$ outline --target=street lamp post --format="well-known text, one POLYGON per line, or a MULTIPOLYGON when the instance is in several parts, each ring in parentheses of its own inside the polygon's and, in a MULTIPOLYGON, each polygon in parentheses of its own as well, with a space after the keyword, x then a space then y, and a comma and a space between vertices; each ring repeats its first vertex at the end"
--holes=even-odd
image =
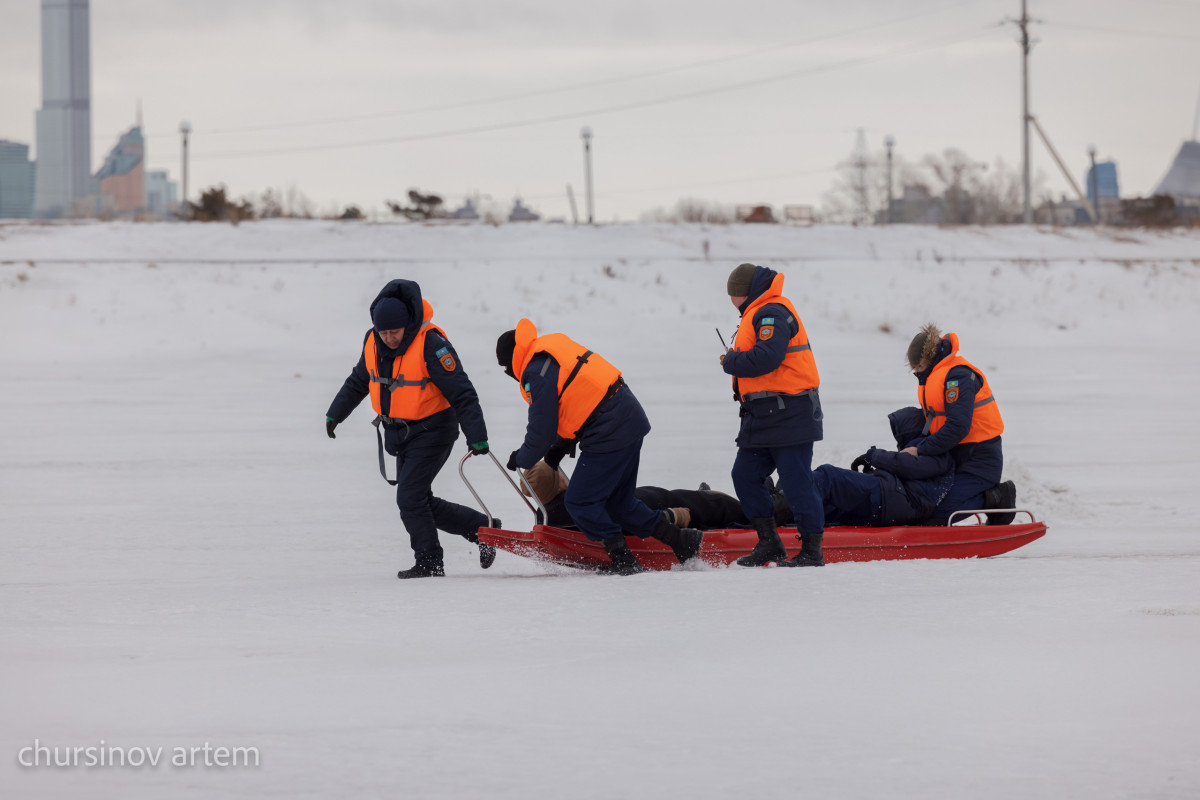
POLYGON ((188 140, 191 129, 191 124, 187 121, 182 121, 179 128, 182 140, 182 190, 181 217, 185 223, 190 220, 190 211, 188 203, 188 140))
POLYGON ((1090 145, 1088 149, 1091 165, 1091 169, 1090 184, 1094 218, 1094 224, 1100 224, 1100 200, 1098 192, 1098 179, 1096 167, 1096 155, 1097 149, 1095 145, 1090 145))
POLYGON ((885 143, 887 158, 887 203, 885 215, 885 224, 891 225, 892 221, 893 185, 893 151, 895 140, 893 136, 889 134, 885 138, 885 143))
POLYGON ((588 224, 594 224, 594 199, 592 173, 591 140, 593 135, 591 127, 585 126, 581 132, 584 145, 585 167, 585 182, 587 209, 587 218, 588 224))

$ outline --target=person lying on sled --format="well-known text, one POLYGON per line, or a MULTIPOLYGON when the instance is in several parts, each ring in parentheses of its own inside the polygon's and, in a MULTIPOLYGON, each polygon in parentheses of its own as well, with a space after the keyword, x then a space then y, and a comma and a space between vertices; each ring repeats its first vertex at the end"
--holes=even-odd
MULTIPOLYGON (((710 489, 707 484, 702 484, 698 490, 670 489, 654 486, 639 486, 634 489, 636 497, 652 509, 667 513, 677 526, 703 530, 752 528, 739 501, 731 495, 710 489)), ((549 526, 572 529, 578 527, 567 510, 564 497, 570 478, 560 469, 553 469, 544 459, 525 472, 526 478, 546 510, 549 526)), ((777 525, 789 524, 791 513, 786 500, 781 491, 772 487, 772 497, 777 525)), ((528 495, 528 491, 522 486, 522 492, 528 495)))
POLYGON ((915 455, 910 452, 898 452, 918 444, 923 438, 924 416, 920 408, 906 407, 891 413, 888 418, 896 443, 896 451, 873 447, 852 461, 850 470, 824 463, 813 471, 818 493, 823 502, 827 525, 882 527, 920 523, 929 518, 938 504, 954 486, 954 458, 948 453, 933 456, 915 455))

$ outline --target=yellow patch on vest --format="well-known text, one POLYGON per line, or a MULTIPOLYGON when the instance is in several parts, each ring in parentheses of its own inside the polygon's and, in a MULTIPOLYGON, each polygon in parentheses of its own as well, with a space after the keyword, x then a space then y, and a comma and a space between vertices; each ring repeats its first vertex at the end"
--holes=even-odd
POLYGON ((959 398, 959 386, 957 381, 949 381, 945 387, 945 400, 946 404, 952 404, 959 398))

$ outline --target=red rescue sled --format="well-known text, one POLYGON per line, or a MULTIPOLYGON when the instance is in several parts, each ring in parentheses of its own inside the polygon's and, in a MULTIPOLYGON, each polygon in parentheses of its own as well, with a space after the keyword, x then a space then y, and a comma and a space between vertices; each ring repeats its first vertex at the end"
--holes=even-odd
MULTIPOLYGON (((823 550, 826 563, 885 560, 983 558, 1007 553, 1044 536, 1048 528, 1025 509, 990 509, 990 513, 1009 511, 1028 517, 1028 521, 1005 525, 982 524, 986 517, 984 511, 961 511, 951 515, 949 526, 831 527, 824 530, 823 550)), ((535 524, 529 533, 492 528, 479 528, 480 541, 502 550, 537 560, 586 569, 604 569, 610 563, 602 545, 587 539, 580 531, 535 524)), ((705 531, 699 559, 713 566, 725 566, 750 553, 758 539, 754 530, 717 529, 705 531)), ((656 540, 627 537, 628 546, 644 567, 654 570, 668 570, 679 563, 668 546, 656 540)), ((780 528, 779 532, 790 557, 800 549, 800 543, 796 528, 780 528)), ((459 474, 488 517, 493 517, 462 472, 467 455, 460 464, 459 474)))

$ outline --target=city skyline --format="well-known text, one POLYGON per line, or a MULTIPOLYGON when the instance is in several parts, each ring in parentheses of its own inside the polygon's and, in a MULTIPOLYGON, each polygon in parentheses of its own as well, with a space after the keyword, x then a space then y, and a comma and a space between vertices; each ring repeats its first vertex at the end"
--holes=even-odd
POLYGON ((39 7, 41 102, 35 116, 36 170, 34 201, 34 214, 55 216, 72 212, 72 206, 91 194, 92 145, 89 0, 40 0, 39 7))
MULTIPOLYGON (((99 0, 92 4, 92 162, 98 164, 144 106, 147 168, 180 175, 179 123, 191 122, 190 194, 223 182, 232 196, 257 198, 266 189, 303 192, 322 211, 351 204, 379 212, 413 188, 443 195, 452 206, 476 191, 507 206, 516 195, 547 217, 571 217, 565 187, 584 197, 582 126, 593 128, 596 220, 629 219, 687 196, 720 203, 808 204, 819 207, 863 127, 872 153, 882 153, 884 136, 895 136, 897 159, 911 163, 954 147, 979 162, 1020 170, 1020 51, 1013 19, 1021 13, 1019 0, 926 0, 900 8, 880 0, 851 1, 830 9, 805 9, 781 0, 748 11, 722 3, 614 3, 602 8, 530 0, 518 3, 396 4, 356 0, 337 6, 304 1, 243 4, 217 0, 201 8, 175 0, 99 0)), ((1124 195, 1146 195, 1162 179, 1181 143, 1191 136, 1200 82, 1200 3, 1171 0, 1144 1, 1032 0, 1031 110, 1081 185, 1089 165, 1087 148, 1094 143, 1100 160, 1116 162, 1124 195)), ((39 2, 6 3, 0 40, 0 138, 31 143, 40 88, 39 2)), ((1032 170, 1053 197, 1072 193, 1044 146, 1034 139, 1032 170)))

